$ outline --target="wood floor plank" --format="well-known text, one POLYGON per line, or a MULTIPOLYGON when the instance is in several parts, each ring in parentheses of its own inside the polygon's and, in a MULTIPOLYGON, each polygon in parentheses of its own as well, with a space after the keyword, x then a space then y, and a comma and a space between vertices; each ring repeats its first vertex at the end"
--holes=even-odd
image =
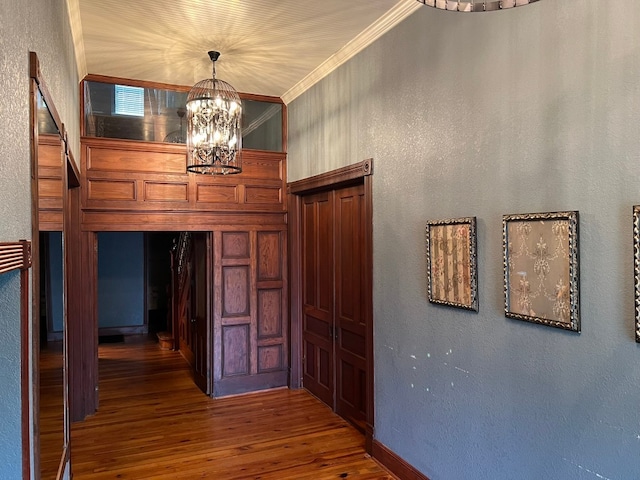
POLYGON ((153 342, 128 339, 125 344, 106 344, 100 346, 100 407, 97 414, 72 426, 72 465, 75 480, 132 479, 185 479, 208 478, 224 480, 312 480, 335 479, 382 480, 395 478, 365 453, 363 435, 306 391, 282 389, 228 398, 212 399, 200 392, 193 382, 187 365, 178 352, 162 350, 153 342))

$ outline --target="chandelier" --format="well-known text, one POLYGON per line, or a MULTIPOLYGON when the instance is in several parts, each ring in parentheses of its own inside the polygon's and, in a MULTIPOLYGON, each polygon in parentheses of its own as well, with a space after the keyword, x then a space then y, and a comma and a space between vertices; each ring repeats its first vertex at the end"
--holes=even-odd
POLYGON ((241 126, 242 104, 238 93, 229 83, 216 79, 216 71, 215 66, 220 54, 217 50, 208 52, 213 64, 213 73, 212 78, 203 80, 194 85, 189 92, 186 103, 187 115, 187 171, 200 174, 221 175, 238 173, 242 172, 241 159, 241 126))
POLYGON ((429 6, 445 10, 465 12, 474 12, 491 11, 511 8, 519 6, 526 5, 539 1, 540 0, 495 0, 491 1, 469 0, 418 0, 418 2, 429 6))

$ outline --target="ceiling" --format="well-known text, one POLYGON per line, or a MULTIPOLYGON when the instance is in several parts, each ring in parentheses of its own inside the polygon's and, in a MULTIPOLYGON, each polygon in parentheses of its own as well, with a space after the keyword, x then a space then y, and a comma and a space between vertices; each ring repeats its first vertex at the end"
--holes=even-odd
POLYGON ((84 77, 87 73, 189 86, 205 78, 211 78, 211 63, 206 51, 219 50, 221 55, 216 67, 217 77, 230 83, 240 92, 282 97, 285 102, 291 101, 319 80, 378 38, 422 5, 415 0, 136 0, 67 0, 80 75, 84 77))

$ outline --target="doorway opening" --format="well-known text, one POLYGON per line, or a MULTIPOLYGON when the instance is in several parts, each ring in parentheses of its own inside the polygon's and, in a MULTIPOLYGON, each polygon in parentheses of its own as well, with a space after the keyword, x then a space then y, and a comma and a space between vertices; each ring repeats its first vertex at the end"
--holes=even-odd
POLYGON ((208 337, 210 318, 207 293, 211 285, 206 273, 210 260, 207 246, 210 235, 205 232, 98 232, 97 236, 97 316, 98 344, 117 343, 128 341, 136 342, 147 338, 158 343, 159 349, 178 350, 192 369, 194 381, 204 393, 209 394, 209 361, 210 355, 208 337))

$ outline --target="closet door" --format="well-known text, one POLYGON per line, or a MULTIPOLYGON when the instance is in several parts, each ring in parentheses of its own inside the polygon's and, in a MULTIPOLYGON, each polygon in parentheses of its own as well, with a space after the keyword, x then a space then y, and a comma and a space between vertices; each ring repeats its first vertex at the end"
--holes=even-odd
POLYGON ((303 321, 303 384, 306 389, 325 402, 340 415, 361 429, 365 430, 367 373, 366 348, 367 322, 365 312, 365 294, 364 289, 366 270, 364 186, 359 185, 310 195, 303 197, 302 219, 303 321))
POLYGON ((305 388, 333 408, 334 402, 334 346, 335 326, 334 321, 333 268, 333 192, 322 192, 322 193, 305 196, 303 200, 302 217, 303 240, 302 251, 303 301, 303 383, 305 388))

